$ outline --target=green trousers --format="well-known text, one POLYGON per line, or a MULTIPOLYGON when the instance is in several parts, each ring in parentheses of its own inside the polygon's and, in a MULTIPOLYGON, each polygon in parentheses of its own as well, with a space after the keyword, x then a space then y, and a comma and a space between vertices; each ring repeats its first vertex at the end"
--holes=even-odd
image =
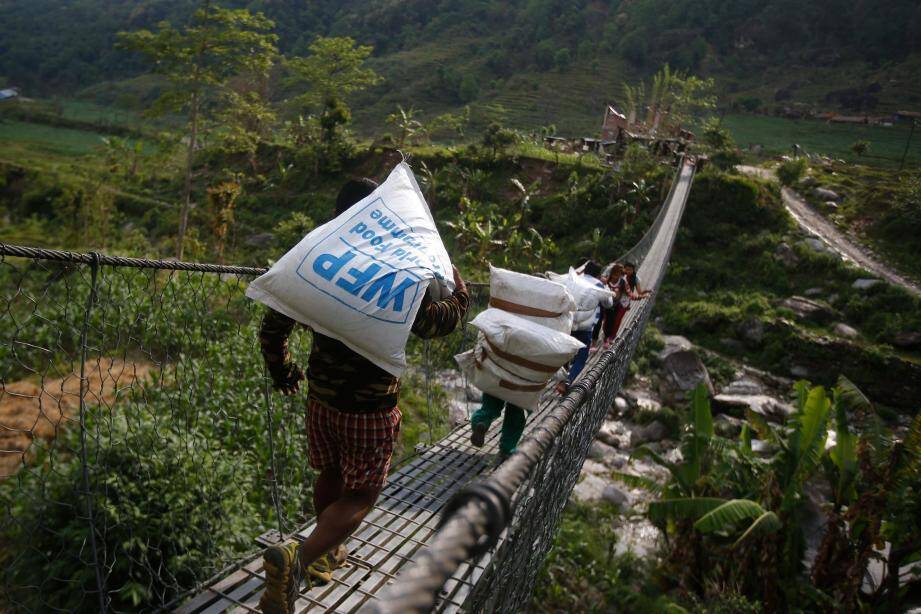
POLYGON ((504 412, 504 416, 499 443, 500 453, 507 455, 514 452, 521 437, 525 426, 526 418, 525 410, 519 407, 484 392, 481 407, 471 417, 471 424, 482 424, 487 427, 504 412))

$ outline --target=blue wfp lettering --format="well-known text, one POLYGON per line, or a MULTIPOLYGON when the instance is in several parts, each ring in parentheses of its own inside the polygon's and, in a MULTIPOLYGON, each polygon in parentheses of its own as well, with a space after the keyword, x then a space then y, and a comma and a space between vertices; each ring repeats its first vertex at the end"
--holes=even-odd
POLYGON ((315 273, 330 282, 343 266, 356 255, 350 251, 340 256, 336 256, 332 254, 322 254, 315 260, 312 268, 315 273))
MULTIPOLYGON (((368 302, 375 300, 375 296, 379 294, 376 301, 377 307, 385 310, 391 302, 392 310, 398 312, 403 311, 404 299, 406 291, 414 286, 417 281, 411 278, 406 278, 394 287, 396 279, 396 272, 391 272, 381 276, 372 282, 375 276, 381 271, 381 266, 377 264, 372 264, 363 270, 354 267, 350 268, 346 274, 351 276, 352 280, 341 277, 335 281, 335 285, 354 296, 358 296, 362 289, 368 286, 361 298, 368 302)), ((322 278, 332 282, 346 264, 354 258, 356 254, 352 251, 348 251, 339 257, 333 254, 322 254, 317 257, 312 266, 314 272, 322 278)))
POLYGON ((388 303, 393 301, 393 310, 399 312, 403 310, 403 301, 406 290, 412 287, 416 282, 410 278, 405 279, 394 289, 393 284, 396 277, 396 272, 391 272, 375 280, 368 289, 362 296, 365 301, 371 301, 379 290, 382 293, 377 301, 377 306, 382 309, 386 308, 388 303))

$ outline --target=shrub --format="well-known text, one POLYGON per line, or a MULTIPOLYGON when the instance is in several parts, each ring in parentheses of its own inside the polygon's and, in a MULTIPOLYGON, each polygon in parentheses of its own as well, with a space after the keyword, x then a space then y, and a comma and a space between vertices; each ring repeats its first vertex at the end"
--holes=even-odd
POLYGON ((300 212, 296 211, 276 225, 273 232, 273 243, 280 253, 290 249, 295 245, 305 236, 316 227, 316 222, 310 217, 300 212))
POLYGON ((785 160, 779 165, 776 171, 778 178, 782 185, 788 186, 793 185, 799 181, 804 175, 808 167, 808 161, 804 158, 797 158, 790 160, 785 160))
POLYGON ((735 149, 726 148, 714 152, 710 157, 710 161, 718 168, 722 170, 729 170, 739 164, 743 161, 741 153, 735 149))
MULTIPOLYGON (((95 489, 93 497, 97 544, 107 570, 105 580, 112 608, 122 610, 165 603, 181 591, 217 572, 250 544, 252 519, 258 516, 248 498, 254 473, 247 468, 247 456, 223 454, 196 431, 176 432, 148 420, 130 420, 116 420, 99 431, 101 436, 88 452, 91 483, 106 485, 95 489)), ((9 512, 1 533, 5 547, 17 555, 5 564, 15 586, 29 587, 28 594, 12 596, 18 602, 75 611, 95 611, 98 606, 84 503, 81 464, 77 456, 57 457, 52 471, 45 463, 30 466, 0 488, 0 501, 9 512)), ((68 449, 79 449, 79 432, 74 428, 65 435, 68 449)))
POLYGON ((685 227, 693 232, 695 239, 702 243, 713 241, 725 242, 742 234, 756 234, 765 230, 785 230, 788 224, 787 216, 778 202, 767 193, 768 188, 754 179, 711 170, 707 170, 696 178, 689 199, 685 227))

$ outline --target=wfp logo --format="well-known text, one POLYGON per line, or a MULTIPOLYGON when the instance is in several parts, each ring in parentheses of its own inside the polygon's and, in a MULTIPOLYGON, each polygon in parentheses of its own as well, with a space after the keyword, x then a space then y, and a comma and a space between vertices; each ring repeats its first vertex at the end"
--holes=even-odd
POLYGON ((437 261, 425 254, 425 247, 411 228, 378 197, 325 234, 306 254, 295 271, 302 280, 348 308, 384 322, 406 324, 418 297, 423 275, 439 277, 441 272, 432 266, 437 261))

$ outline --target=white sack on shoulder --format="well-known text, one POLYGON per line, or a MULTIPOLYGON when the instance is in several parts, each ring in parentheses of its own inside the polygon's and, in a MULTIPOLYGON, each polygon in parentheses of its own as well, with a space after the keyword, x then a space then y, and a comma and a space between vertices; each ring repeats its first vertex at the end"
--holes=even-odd
POLYGON ((557 331, 568 334, 572 326, 572 314, 576 307, 574 299, 564 285, 550 280, 490 266, 490 305, 515 314, 522 318, 557 331))
POLYGON ((358 353, 395 376, 400 376, 405 368, 405 347, 414 320, 427 288, 434 281, 453 291, 451 263, 424 198, 408 165, 400 163, 374 192, 331 221, 313 230, 264 274, 249 284, 246 295, 326 335, 339 340, 358 353))
POLYGON ((534 410, 546 385, 533 383, 507 374, 501 375, 486 363, 478 363, 476 356, 476 350, 470 350, 454 357, 462 371, 471 382, 480 390, 504 401, 509 402, 528 411, 534 410))
POLYGON ((523 318, 499 309, 490 308, 477 315, 469 324, 482 332, 488 340, 502 352, 552 368, 552 372, 572 358, 585 345, 570 335, 552 330, 523 318))
POLYGON ((576 311, 595 311, 599 304, 609 300, 613 302, 613 292, 606 288, 599 287, 578 274, 570 267, 568 274, 549 273, 550 280, 563 284, 572 295, 576 303, 576 311))
POLYGON ((475 346, 476 356, 480 364, 487 364, 494 372, 502 374, 509 374, 536 384, 544 384, 549 380, 557 376, 562 366, 554 368, 548 365, 508 353, 486 339, 485 335, 480 332, 475 346))

